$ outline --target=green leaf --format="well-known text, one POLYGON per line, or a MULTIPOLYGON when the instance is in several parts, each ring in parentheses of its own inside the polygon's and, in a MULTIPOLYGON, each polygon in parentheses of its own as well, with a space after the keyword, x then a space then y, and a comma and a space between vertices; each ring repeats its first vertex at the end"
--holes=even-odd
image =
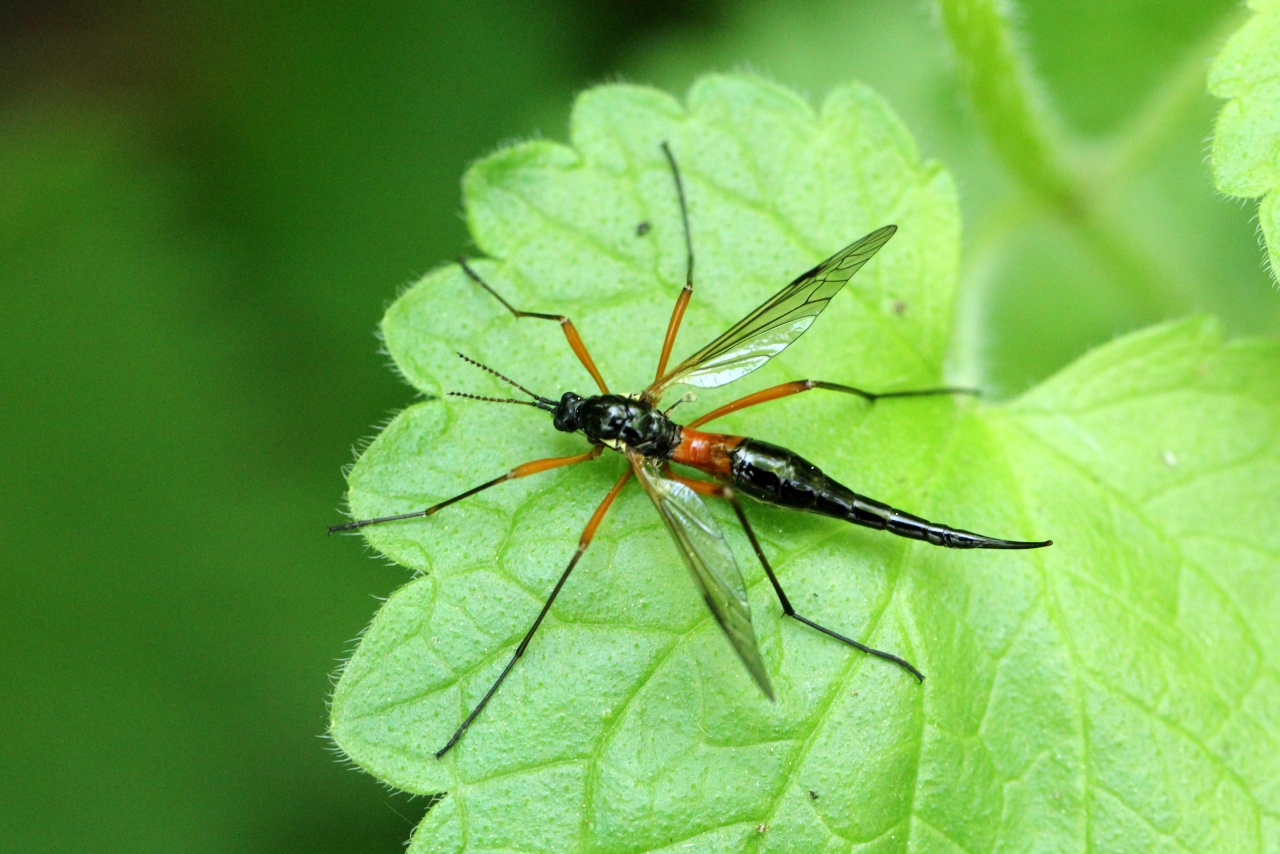
MULTIPOLYGON (((433 757, 504 666, 564 567, 591 512, 624 467, 618 456, 504 484, 428 518, 364 529, 375 549, 422 574, 388 600, 343 673, 332 704, 332 736, 352 760, 391 785, 420 794, 446 793, 416 830, 411 851, 876 850, 1255 850, 1280 844, 1278 633, 1280 540, 1270 507, 1280 482, 1280 346, 1221 342, 1213 323, 1196 319, 1116 340, 1010 405, 933 398, 865 405, 840 395, 807 394, 739 413, 724 428, 791 446, 855 489, 929 518, 997 536, 1056 539, 1054 548, 1032 552, 955 552, 756 503, 746 509, 800 613, 915 662, 929 677, 924 683, 778 615, 780 610, 730 511, 712 504, 744 571, 777 703, 764 700, 706 610, 652 507, 638 489, 625 490, 510 679, 452 752, 433 757)), ((569 147, 540 141, 512 146, 478 163, 464 181, 469 223, 485 260, 475 265, 517 308, 571 315, 612 389, 636 391, 651 379, 670 309, 683 281, 683 241, 674 189, 658 144, 669 139, 685 175, 697 261, 696 286, 675 357, 696 349, 803 269, 875 227, 895 221, 901 229, 796 345, 755 374, 676 412, 694 413, 768 384, 809 377, 886 390, 939 383, 950 336, 959 239, 955 193, 946 172, 918 157, 911 138, 877 96, 857 85, 835 90, 818 113, 790 92, 746 76, 703 78, 682 104, 648 88, 606 85, 578 99, 569 147)), ((365 451, 350 475, 350 507, 357 518, 416 510, 485 481, 526 460, 584 450, 536 410, 441 397, 449 389, 505 396, 510 389, 452 355, 461 350, 547 396, 594 390, 554 323, 515 319, 451 265, 417 283, 390 308, 382 329, 397 367, 428 399, 402 412, 365 451)))
POLYGON ((1280 3, 1275 0, 1251 0, 1248 5, 1256 13, 1227 43, 1209 71, 1209 87, 1212 94, 1228 100, 1217 120, 1211 154, 1216 186, 1224 193, 1249 198, 1262 197, 1259 207, 1259 225, 1268 248, 1268 261, 1273 277, 1280 276, 1280 148, 1280 3))

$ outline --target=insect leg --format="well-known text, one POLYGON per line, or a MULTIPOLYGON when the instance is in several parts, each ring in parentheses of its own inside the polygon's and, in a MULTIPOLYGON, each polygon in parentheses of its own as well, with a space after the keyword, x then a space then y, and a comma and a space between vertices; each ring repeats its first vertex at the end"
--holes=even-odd
POLYGON ((785 615, 861 651, 894 663, 906 670, 922 682, 925 677, 912 664, 893 654, 867 646, 817 623, 796 612, 777 578, 733 489, 725 485, 693 480, 669 474, 674 479, 688 486, 700 494, 724 499, 730 502, 779 600, 785 615))
POLYGON ((893 654, 867 646, 817 623, 797 613, 786 595, 768 561, 749 522, 744 510, 731 489, 725 488, 725 497, 730 501, 767 576, 783 608, 785 614, 806 625, 861 651, 891 662, 908 671, 920 681, 924 680, 923 674, 909 662, 893 654))
POLYGON ((330 534, 359 528, 373 524, 429 516, 441 509, 503 482, 598 458, 603 451, 603 447, 594 447, 589 451, 578 455, 535 460, 519 465, 500 476, 425 509, 402 514, 353 521, 333 526, 328 529, 330 534))
POLYGON ((694 428, 713 420, 748 407, 816 389, 822 389, 855 395, 871 403, 884 399, 932 396, 948 394, 980 394, 976 389, 948 387, 875 393, 849 386, 822 381, 807 379, 777 385, 751 394, 722 406, 692 421, 687 426, 694 428))
POLYGON ((670 319, 656 373, 655 382, 663 377, 680 324, 692 293, 694 260, 686 199, 682 179, 673 153, 668 143, 664 141, 661 146, 671 168, 677 190, 683 226, 686 248, 686 282, 678 297, 670 319))
POLYGON ((440 758, 455 745, 494 695, 517 661, 523 654, 575 566, 591 542, 600 523, 619 493, 633 474, 629 468, 616 483, 597 508, 581 535, 577 549, 559 578, 540 612, 516 649, 511 659, 484 696, 442 748, 436 752, 436 757, 440 758))
POLYGON ((499 294, 473 270, 464 258, 459 258, 458 262, 466 274, 494 297, 517 318, 525 317, 555 321, 560 324, 569 343, 575 354, 591 375, 603 393, 608 394, 608 389, 599 371, 595 365, 572 321, 567 316, 543 313, 529 312, 516 309, 499 294))

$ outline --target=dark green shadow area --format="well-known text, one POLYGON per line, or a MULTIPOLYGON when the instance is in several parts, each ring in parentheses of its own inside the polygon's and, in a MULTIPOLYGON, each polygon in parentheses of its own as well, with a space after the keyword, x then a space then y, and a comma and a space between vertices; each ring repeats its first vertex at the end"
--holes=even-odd
POLYGON ((326 538, 325 526, 337 521, 351 445, 413 396, 386 367, 373 333, 387 301, 434 264, 467 248, 458 181, 467 164, 506 138, 533 133, 543 108, 604 74, 616 45, 682 13, 639 8, 629 29, 572 3, 402 4, 363 9, 230 3, 124 7, 105 4, 17 5, 0 14, 0 46, 8 60, 0 77, 0 373, 4 415, 0 420, 0 614, 7 640, 0 676, 6 698, 0 733, 0 849, 14 851, 350 852, 398 851, 427 807, 344 765, 325 738, 330 677, 384 597, 406 580, 404 571, 371 559, 355 538, 326 538))

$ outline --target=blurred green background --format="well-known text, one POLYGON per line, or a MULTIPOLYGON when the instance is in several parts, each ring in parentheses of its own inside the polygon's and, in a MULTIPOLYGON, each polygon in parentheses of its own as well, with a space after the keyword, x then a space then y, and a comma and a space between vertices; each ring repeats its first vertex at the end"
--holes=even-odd
POLYGON ((573 92, 618 77, 681 91, 703 71, 751 68, 818 97, 833 83, 859 77, 880 90, 907 121, 926 155, 943 160, 956 175, 965 214, 965 329, 953 368, 998 394, 1016 393, 1112 335, 1171 316, 1211 310, 1234 335, 1280 331, 1280 300, 1262 268, 1250 205, 1217 196, 1204 161, 1216 105, 1204 92, 1204 68, 1241 13, 1232 2, 1020 2, 1024 42, 1063 125, 1092 213, 1083 224, 1024 191, 982 141, 930 6, 897 2, 496 2, 484 3, 285 4, 9 3, 0 12, 0 390, 1 610, 7 645, 0 667, 0 851, 398 851, 426 807, 345 766, 323 738, 330 676, 384 596, 407 578, 348 539, 326 539, 323 527, 336 521, 352 446, 412 396, 387 367, 373 334, 383 308, 405 283, 468 248, 458 187, 466 164, 508 139, 538 134, 563 140, 573 92))

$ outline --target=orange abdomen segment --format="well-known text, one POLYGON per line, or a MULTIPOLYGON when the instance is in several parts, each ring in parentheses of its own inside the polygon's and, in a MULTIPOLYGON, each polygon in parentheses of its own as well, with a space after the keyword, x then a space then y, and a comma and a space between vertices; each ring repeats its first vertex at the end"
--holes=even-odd
POLYGON ((673 453, 672 461, 695 468, 720 480, 727 480, 731 478, 731 452, 745 441, 745 437, 703 432, 687 427, 682 427, 681 441, 673 453))

